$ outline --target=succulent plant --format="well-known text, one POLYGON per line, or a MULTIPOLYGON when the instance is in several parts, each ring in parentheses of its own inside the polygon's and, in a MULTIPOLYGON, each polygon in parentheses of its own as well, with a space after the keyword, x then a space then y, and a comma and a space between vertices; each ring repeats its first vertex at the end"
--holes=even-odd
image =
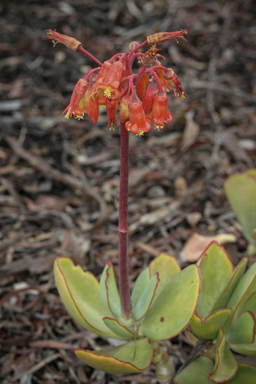
POLYGON ((174 337, 187 327, 195 311, 198 299, 200 287, 200 279, 199 270, 196 265, 192 265, 181 271, 176 259, 163 253, 156 258, 149 265, 138 277, 134 285, 131 297, 132 303, 132 316, 128 319, 123 319, 122 314, 119 293, 117 287, 113 265, 111 261, 108 262, 101 276, 100 283, 90 272, 83 272, 82 268, 74 265, 71 259, 64 257, 60 257, 55 261, 54 270, 56 284, 60 295, 67 310, 76 321, 85 328, 101 336, 126 340, 128 341, 122 345, 114 348, 109 348, 98 351, 80 350, 75 350, 76 355, 86 364, 109 373, 133 373, 143 371, 150 365, 153 355, 154 341, 164 340, 174 337))
MULTIPOLYGON (((174 378, 174 384, 211 384, 214 382, 218 382, 209 378, 210 374, 214 367, 214 363, 209 357, 202 356, 193 362, 174 378)), ((256 367, 249 364, 238 364, 238 368, 237 372, 234 377, 227 381, 224 381, 230 384, 252 384, 256 382, 256 367)))
POLYGON ((230 380, 234 376, 238 370, 238 364, 231 350, 246 355, 256 355, 256 342, 255 338, 256 320, 256 263, 250 267, 244 275, 244 272, 248 261, 248 257, 243 258, 235 269, 229 257, 223 247, 213 241, 204 252, 198 262, 202 278, 201 287, 201 291, 195 314, 191 321, 190 326, 194 334, 201 339, 208 339, 214 341, 215 349, 214 353, 215 359, 215 364, 211 373, 209 371, 209 379, 214 382, 218 383, 230 380))

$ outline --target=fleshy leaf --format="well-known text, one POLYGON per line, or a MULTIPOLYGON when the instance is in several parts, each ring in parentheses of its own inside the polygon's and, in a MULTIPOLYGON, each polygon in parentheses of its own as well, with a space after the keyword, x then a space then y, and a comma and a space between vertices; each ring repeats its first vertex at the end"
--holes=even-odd
POLYGON ((224 330, 226 334, 231 325, 232 321, 235 321, 240 315, 245 303, 256 290, 256 263, 254 263, 247 271, 242 278, 236 287, 227 305, 228 307, 233 309, 233 314, 231 318, 228 323, 224 326, 224 330))
POLYGON ((248 257, 244 257, 240 262, 235 269, 231 278, 226 288, 219 299, 214 308, 215 310, 223 308, 225 308, 237 284, 238 284, 242 277, 247 265, 248 261, 248 257))
POLYGON ((216 311, 204 319, 201 319, 196 313, 193 317, 191 321, 190 326, 195 335, 199 338, 212 340, 216 338, 218 334, 220 327, 221 329, 231 315, 232 311, 231 309, 227 308, 216 311))
POLYGON ((117 319, 113 319, 108 317, 105 317, 103 320, 107 327, 121 338, 125 340, 126 339, 130 339, 134 337, 134 336, 133 332, 121 324, 119 322, 117 319))
POLYGON ((254 291, 250 297, 249 297, 245 303, 244 308, 243 306, 243 311, 250 311, 253 315, 256 320, 256 290, 255 293, 254 291))
POLYGON ((151 276, 158 272, 160 280, 156 293, 154 300, 155 300, 170 281, 175 276, 181 271, 181 269, 176 259, 172 256, 165 253, 162 253, 154 259, 149 265, 151 276))
POLYGON ((147 268, 143 270, 137 278, 132 291, 131 300, 134 306, 136 305, 140 297, 150 278, 150 271, 148 266, 147 268))
POLYGON ((133 317, 135 321, 138 321, 142 319, 146 314, 149 310, 154 298, 155 294, 157 290, 158 286, 160 280, 157 272, 148 282, 134 308, 133 309, 133 317))
POLYGON ((238 364, 234 356, 227 345, 225 340, 225 336, 223 331, 221 328, 215 344, 215 362, 214 371, 208 376, 212 381, 216 383, 221 383, 230 380, 236 373, 238 369, 238 364))
POLYGON ((254 340, 254 342, 250 344, 234 344, 230 345, 230 348, 235 352, 239 353, 243 355, 250 356, 256 356, 256 340, 254 340))
POLYGON ((119 293, 117 287, 115 276, 114 268, 112 263, 109 259, 105 267, 100 280, 100 295, 102 302, 106 309, 109 313, 110 314, 117 318, 121 318, 121 305, 119 293))
POLYGON ((73 261, 66 257, 61 257, 56 259, 54 266, 54 273, 57 289, 66 308, 72 317, 81 325, 87 329, 99 335, 107 337, 118 338, 103 322, 103 318, 108 315, 101 301, 99 291, 99 283, 95 277, 89 272, 84 272, 80 266, 75 267, 73 261))
POLYGON ((237 373, 234 378, 233 378, 227 383, 232 384, 251 384, 256 383, 256 366, 251 365, 247 364, 239 364, 239 369, 237 373))
POLYGON ((228 342, 230 345, 235 344, 249 344, 254 342, 255 334, 255 319, 252 313, 248 311, 246 311, 234 322, 233 322, 229 331, 228 338, 228 342))
POLYGON ((75 353, 79 359, 83 361, 86 364, 96 369, 109 373, 113 374, 128 373, 137 373, 142 371, 149 367, 153 356, 153 350, 147 339, 143 338, 144 339, 135 340, 121 346, 113 348, 109 348, 101 350, 95 351, 83 350, 79 349, 75 350, 75 353))
POLYGON ((256 227, 256 197, 256 169, 250 169, 243 173, 235 174, 229 177, 225 184, 225 191, 230 204, 236 215, 244 231, 246 237, 250 243, 254 244, 254 248, 256 245, 256 240, 253 235, 253 231, 256 227))
MULTIPOLYGON (((208 377, 213 368, 213 362, 209 358, 202 356, 193 362, 189 365, 180 373, 174 378, 174 384, 212 384, 213 381, 208 379, 208 377)), ((246 364, 239 364, 238 372, 232 379, 227 382, 229 384, 251 384, 256 383, 256 367, 252 365, 246 364)))
POLYGON ((149 311, 141 323, 138 334, 146 336, 150 339, 155 340, 162 340, 171 338, 175 336, 187 327, 195 311, 198 299, 200 287, 200 277, 198 268, 196 265, 192 265, 184 269, 171 280, 153 303, 149 311))
POLYGON ((204 252, 198 263, 202 277, 201 287, 201 291, 196 312, 199 316, 203 319, 213 312, 215 306, 218 301, 226 288, 231 277, 233 273, 233 265, 229 257, 224 248, 217 243, 213 241, 209 246, 204 252))
POLYGON ((210 374, 213 369, 214 364, 212 360, 206 357, 202 356, 203 357, 200 357, 190 364, 183 370, 174 378, 174 383, 177 384, 212 384, 212 381, 208 379, 209 374, 210 374))

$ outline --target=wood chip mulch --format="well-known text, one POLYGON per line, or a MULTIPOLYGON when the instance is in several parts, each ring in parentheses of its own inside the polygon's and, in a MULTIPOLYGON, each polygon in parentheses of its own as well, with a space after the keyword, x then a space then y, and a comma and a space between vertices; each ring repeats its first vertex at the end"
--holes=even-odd
MULTIPOLYGON (((54 284, 52 265, 57 256, 66 255, 99 277, 108 258, 117 266, 119 157, 119 130, 108 131, 106 112, 102 112, 95 127, 87 117, 84 121, 64 120, 62 112, 68 104, 74 85, 84 72, 95 66, 89 59, 58 44, 55 48, 43 37, 47 28, 75 37, 100 60, 104 61, 117 52, 127 51, 130 41, 144 41, 146 35, 166 30, 188 29, 187 41, 164 43, 161 52, 166 59, 165 65, 173 68, 179 77, 187 94, 185 101, 169 97, 170 110, 173 114, 173 122, 159 132, 153 129, 143 137, 130 136, 129 224, 130 242, 129 249, 131 282, 156 255, 163 251, 174 255, 183 267, 188 263, 179 257, 186 241, 196 232, 205 237, 227 232, 236 236, 236 242, 224 245, 236 265, 246 251, 247 243, 223 192, 223 184, 229 175, 256 166, 256 52, 255 3, 249 0, 207 1, 130 0, 126 1, 20 1, 14 0, 0 4, 0 115, 0 376, 2 384, 107 383, 155 383, 155 374, 152 368, 139 375, 126 376, 104 374, 82 364, 73 353, 74 348, 97 348, 108 345, 115 345, 116 341, 103 339, 83 329, 70 318, 62 304, 54 284)), ((192 349, 184 334, 168 343, 168 351, 177 359, 177 367, 186 359, 192 349)))

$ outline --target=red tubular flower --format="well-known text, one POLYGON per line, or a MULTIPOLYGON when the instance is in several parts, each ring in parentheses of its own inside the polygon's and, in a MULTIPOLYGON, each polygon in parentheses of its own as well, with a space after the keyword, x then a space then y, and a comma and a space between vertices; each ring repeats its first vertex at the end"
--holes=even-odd
POLYGON ((83 79, 80 79, 74 88, 69 105, 67 107, 64 111, 63 113, 66 113, 65 117, 68 119, 74 114, 76 117, 75 109, 79 102, 83 97, 88 87, 89 82, 83 79))
POLYGON ((125 122, 125 126, 126 130, 136 134, 141 135, 145 132, 147 132, 151 129, 151 125, 150 124, 146 119, 146 117, 143 109, 142 104, 139 100, 132 100, 129 105, 129 115, 130 121, 125 122))
POLYGON ((47 34, 45 37, 53 40, 54 47, 58 42, 63 44, 74 51, 77 52, 80 46, 82 46, 82 43, 77 40, 76 39, 63 34, 61 34, 55 31, 50 30, 46 30, 47 34))
POLYGON ((116 115, 118 104, 118 99, 117 97, 113 97, 111 98, 107 98, 106 104, 106 108, 108 117, 108 127, 112 126, 111 125, 111 121, 113 122, 115 126, 117 126, 116 115))
POLYGON ((149 45, 158 44, 165 42, 174 38, 176 39, 178 38, 182 39, 186 41, 186 39, 182 36, 185 34, 187 34, 187 30, 186 29, 182 29, 184 30, 172 32, 162 32, 147 36, 147 41, 149 45))
POLYGON ((100 69, 96 78, 95 77, 95 82, 96 84, 98 80, 102 78, 105 78, 112 64, 108 61, 105 61, 102 65, 100 69))
POLYGON ((86 111, 84 105, 84 96, 78 103, 75 107, 73 113, 76 119, 77 118, 79 120, 84 118, 84 113, 86 113, 86 111))
POLYGON ((186 95, 177 76, 174 71, 170 68, 166 72, 165 70, 164 77, 166 80, 168 85, 166 86, 170 89, 173 88, 174 93, 174 97, 176 97, 176 93, 178 93, 179 97, 183 97, 184 99, 184 95, 186 95))
POLYGON ((116 94, 116 92, 120 84, 124 72, 124 68, 123 64, 119 61, 117 61, 112 64, 104 79, 99 79, 98 84, 99 89, 103 89, 106 97, 110 97, 111 95, 116 94))
MULTIPOLYGON (((146 91, 148 89, 149 83, 149 73, 145 73, 145 74, 141 76, 136 86, 136 91, 137 95, 141 101, 142 101, 146 91)), ((139 73, 141 70, 141 69, 137 72, 139 73)))
POLYGON ((98 118, 99 112, 99 104, 98 95, 95 93, 93 93, 92 89, 86 91, 84 99, 84 103, 85 109, 88 115, 93 122, 95 125, 96 123, 98 118))
POLYGON ((162 92, 156 94, 155 95, 152 108, 152 115, 156 128, 163 128, 164 124, 164 123, 168 123, 173 120, 172 119, 172 115, 168 110, 168 99, 166 93, 162 92))
POLYGON ((144 98, 143 96, 142 104, 145 114, 147 114, 151 112, 154 98, 155 94, 155 91, 150 87, 145 93, 144 98))
POLYGON ((123 124, 124 123, 129 119, 129 105, 131 101, 130 96, 126 95, 121 99, 119 107, 119 114, 120 120, 123 124))
POLYGON ((98 85, 102 83, 106 76, 112 64, 108 61, 105 61, 102 65, 98 73, 94 81, 93 89, 95 93, 96 92, 98 85))

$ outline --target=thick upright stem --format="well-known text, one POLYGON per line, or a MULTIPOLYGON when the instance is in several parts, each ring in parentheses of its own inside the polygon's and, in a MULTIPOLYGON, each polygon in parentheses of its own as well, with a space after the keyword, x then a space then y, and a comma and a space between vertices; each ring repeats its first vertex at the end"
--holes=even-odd
POLYGON ((128 164, 129 158, 128 154, 129 148, 129 132, 125 128, 125 124, 121 122, 120 139, 121 140, 120 147, 120 182, 119 205, 119 224, 118 228, 119 232, 119 281, 121 304, 123 317, 127 320, 130 316, 131 308, 130 292, 129 285, 128 262, 128 226, 127 222, 128 206, 128 164))

